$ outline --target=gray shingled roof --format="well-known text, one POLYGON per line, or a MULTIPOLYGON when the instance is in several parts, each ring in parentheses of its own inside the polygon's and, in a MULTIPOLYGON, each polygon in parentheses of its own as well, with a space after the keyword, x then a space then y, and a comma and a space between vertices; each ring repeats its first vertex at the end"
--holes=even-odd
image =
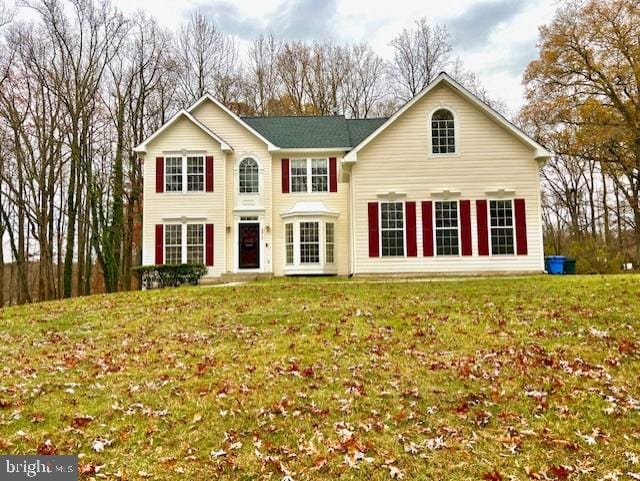
POLYGON ((347 119, 341 115, 335 116, 292 116, 270 117, 242 117, 244 121, 279 148, 344 148, 348 151, 359 143, 383 123, 387 119, 347 119))

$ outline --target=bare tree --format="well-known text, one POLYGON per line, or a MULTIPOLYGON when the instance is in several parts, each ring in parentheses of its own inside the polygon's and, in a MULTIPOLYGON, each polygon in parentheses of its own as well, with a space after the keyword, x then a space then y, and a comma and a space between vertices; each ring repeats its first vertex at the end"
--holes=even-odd
POLYGON ((181 27, 176 39, 175 52, 176 61, 180 71, 178 78, 178 90, 179 100, 183 106, 190 104, 208 91, 220 98, 224 102, 230 101, 237 85, 235 81, 237 77, 238 57, 236 47, 232 39, 228 37, 208 18, 200 11, 195 11, 188 22, 181 27))
POLYGON ((400 35, 394 38, 391 42, 393 49, 393 59, 390 64, 390 74, 393 82, 399 90, 399 96, 404 100, 409 100, 428 85, 438 74, 450 65, 450 56, 452 49, 446 27, 438 25, 431 26, 425 17, 416 21, 413 29, 404 29, 400 35))
POLYGON ((277 61, 281 47, 281 42, 277 40, 271 35, 261 35, 253 41, 249 49, 248 62, 247 94, 248 104, 257 115, 263 116, 272 115, 276 109, 276 104, 282 94, 282 81, 277 68, 277 61))
POLYGON ((376 54, 368 44, 364 43, 352 47, 348 54, 348 60, 345 64, 346 73, 342 86, 342 97, 345 115, 355 118, 364 118, 373 114, 375 107, 388 95, 384 81, 385 65, 383 59, 376 54))

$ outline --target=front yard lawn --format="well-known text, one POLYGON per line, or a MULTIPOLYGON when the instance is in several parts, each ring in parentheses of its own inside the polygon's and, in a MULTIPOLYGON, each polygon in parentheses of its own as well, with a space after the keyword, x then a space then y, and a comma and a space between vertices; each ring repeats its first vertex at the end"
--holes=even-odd
POLYGON ((433 480, 640 479, 640 276, 540 277, 397 283, 275 281, 223 288, 198 287, 91 297, 0 310, 0 454, 79 454, 83 479, 295 479, 429 479, 433 480))

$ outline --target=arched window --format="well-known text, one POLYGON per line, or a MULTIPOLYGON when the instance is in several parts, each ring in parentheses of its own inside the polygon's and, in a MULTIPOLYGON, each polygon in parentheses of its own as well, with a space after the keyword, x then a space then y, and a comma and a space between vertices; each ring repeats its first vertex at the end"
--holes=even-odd
POLYGON ((259 170, 258 163, 253 158, 244 158, 239 165, 239 193, 259 193, 259 170))
POLYGON ((455 132, 454 123, 454 117, 451 111, 443 108, 435 111, 431 118, 432 154, 448 154, 456 152, 455 132))

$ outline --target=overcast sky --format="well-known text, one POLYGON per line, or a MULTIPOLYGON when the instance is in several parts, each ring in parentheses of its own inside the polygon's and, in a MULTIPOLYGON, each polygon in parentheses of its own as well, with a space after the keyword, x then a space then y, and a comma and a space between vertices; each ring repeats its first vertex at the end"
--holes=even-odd
POLYGON ((467 69, 478 73, 483 83, 492 96, 504 100, 512 111, 521 107, 523 91, 521 80, 526 65, 537 56, 538 26, 550 21, 558 4, 558 0, 272 0, 113 0, 124 12, 132 13, 138 9, 156 17, 162 25, 173 29, 195 9, 200 8, 215 19, 222 30, 237 37, 239 48, 246 48, 247 43, 262 32, 271 32, 282 38, 300 40, 332 40, 338 43, 368 41, 383 58, 391 57, 390 40, 420 17, 427 17, 430 22, 444 24, 448 27, 454 48, 454 54, 462 59, 467 69))

